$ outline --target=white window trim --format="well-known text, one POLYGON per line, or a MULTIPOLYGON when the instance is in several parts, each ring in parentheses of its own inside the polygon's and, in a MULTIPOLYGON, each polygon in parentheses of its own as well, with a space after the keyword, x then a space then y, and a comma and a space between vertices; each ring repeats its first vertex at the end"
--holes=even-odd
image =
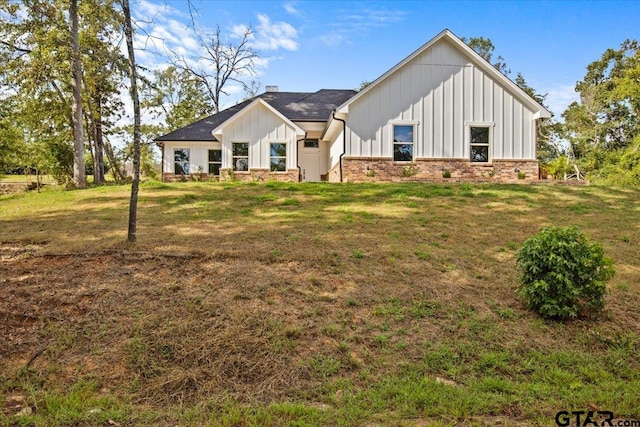
MULTIPOLYGON (((493 134, 494 135, 495 122, 467 121, 469 122, 465 122, 465 146, 468 150, 466 157, 469 161, 471 165, 483 165, 492 164, 492 150, 494 142, 493 134), (481 127, 488 128, 489 132, 488 138, 489 140, 487 145, 488 147, 488 158, 487 162, 475 162, 471 160, 471 127, 481 127)), ((482 144, 473 144, 476 145, 484 145, 482 144)))
POLYGON ((398 163, 409 163, 415 161, 416 157, 417 141, 417 129, 420 121, 414 120, 393 120, 388 122, 389 126, 389 140, 391 143, 391 157, 393 162, 398 163), (413 138, 412 161, 396 161, 394 158, 394 147, 396 143, 394 141, 394 126, 413 126, 413 138))
POLYGON ((268 166, 270 173, 286 173, 288 169, 289 151, 289 141, 283 140, 269 140, 268 161, 268 166), (271 171, 271 161, 272 157, 277 158, 284 158, 281 156, 271 156, 271 144, 285 144, 285 171, 271 171))

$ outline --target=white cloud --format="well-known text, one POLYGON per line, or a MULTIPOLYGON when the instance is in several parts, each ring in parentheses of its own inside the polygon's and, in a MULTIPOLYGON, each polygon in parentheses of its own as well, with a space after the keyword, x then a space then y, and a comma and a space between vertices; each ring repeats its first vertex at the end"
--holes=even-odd
POLYGON ((548 94, 545 100, 550 109, 554 114, 554 118, 557 120, 561 120, 561 115, 572 102, 579 100, 579 96, 573 85, 559 85, 540 91, 548 94))
POLYGON ((259 50, 274 50, 283 49, 291 51, 297 50, 299 46, 297 40, 298 36, 297 31, 291 24, 282 21, 278 22, 272 22, 268 16, 263 14, 258 14, 258 19, 259 23, 256 29, 255 38, 253 42, 255 48, 259 50))
POLYGON ((296 2, 285 2, 283 6, 285 10, 288 14, 296 16, 300 14, 300 12, 297 8, 296 6, 296 2))
POLYGON ((377 29, 389 26, 403 21, 407 12, 399 10, 384 8, 379 9, 364 9, 356 13, 349 11, 341 10, 336 14, 337 18, 334 22, 330 24, 331 31, 320 38, 323 43, 332 47, 341 44, 349 43, 351 38, 355 36, 363 36, 377 29))
POLYGON ((346 42, 347 36, 344 32, 336 31, 332 31, 321 36, 320 39, 322 43, 328 46, 333 47, 337 46, 346 42))

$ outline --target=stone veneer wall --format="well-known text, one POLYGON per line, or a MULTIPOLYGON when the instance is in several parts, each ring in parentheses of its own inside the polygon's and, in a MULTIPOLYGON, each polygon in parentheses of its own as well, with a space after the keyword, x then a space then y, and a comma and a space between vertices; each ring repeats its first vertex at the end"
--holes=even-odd
POLYGON ((233 180, 242 181, 270 181, 293 182, 299 182, 299 169, 289 169, 285 172, 273 172, 268 169, 252 169, 248 172, 233 172, 229 169, 220 169, 220 181, 229 181, 233 180))
POLYGON ((211 181, 215 180, 222 181, 229 181, 233 180, 242 181, 273 181, 294 182, 298 182, 299 172, 297 169, 291 169, 285 172, 280 172, 274 173, 267 169, 252 169, 248 172, 234 172, 232 177, 230 174, 230 169, 220 169, 220 176, 203 173, 197 173, 183 176, 170 173, 164 173, 162 177, 163 182, 196 181, 211 181))
MULTIPOLYGON (((539 165, 537 160, 494 160, 488 164, 472 163, 467 160, 459 159, 418 159, 410 163, 402 163, 394 162, 389 158, 349 157, 344 157, 343 162, 343 182, 395 182, 408 181, 441 182, 523 182, 539 181, 539 165), (442 176, 447 170, 451 173, 449 179, 442 176), (525 178, 519 178, 519 173, 523 173, 525 178)), ((330 180, 340 174, 331 173, 329 177, 330 180)))
POLYGON ((162 177, 162 181, 165 182, 195 181, 210 181, 217 180, 218 177, 214 175, 210 175, 206 173, 196 173, 188 175, 176 175, 172 173, 163 173, 162 177))

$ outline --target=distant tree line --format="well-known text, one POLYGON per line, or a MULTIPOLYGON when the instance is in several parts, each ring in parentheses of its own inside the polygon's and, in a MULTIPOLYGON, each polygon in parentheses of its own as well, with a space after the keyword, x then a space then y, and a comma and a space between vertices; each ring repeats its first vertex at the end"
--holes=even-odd
MULTIPOLYGON (((123 52, 125 22, 121 0, 0 0, 0 165, 0 173, 38 171, 52 175, 60 182, 82 187, 86 184, 85 173, 93 177, 93 184, 101 184, 106 179, 125 180, 124 164, 133 158, 134 119, 126 116, 121 94, 131 85, 128 59, 123 52)), ((542 166, 550 175, 561 178, 574 172, 576 167, 593 182, 617 185, 640 186, 640 52, 637 40, 626 40, 619 48, 606 50, 601 57, 587 66, 584 78, 575 85, 581 99, 556 116, 563 119, 539 122, 537 154, 542 166)), ((259 55, 249 43, 253 35, 250 25, 233 43, 217 26, 210 34, 197 29, 193 15, 190 24, 201 47, 189 56, 172 52, 167 54, 165 67, 153 70, 149 64, 136 64, 142 116, 155 118, 140 123, 141 172, 147 176, 156 173, 151 145, 153 138, 219 111, 230 84, 240 85, 249 98, 259 90, 254 67, 259 55)), ((464 41, 496 68, 544 106, 546 97, 527 84, 522 72, 513 74, 489 38, 473 37, 464 41)), ((360 90, 370 83, 363 81, 360 90)))
MULTIPOLYGON (((53 176, 58 182, 83 188, 87 183, 85 175, 93 176, 92 183, 98 185, 105 181, 105 174, 115 180, 125 180, 125 164, 133 160, 134 118, 125 116, 126 105, 122 102, 122 93, 131 86, 129 62, 124 45, 126 23, 123 0, 32 0, 28 1, 0 0, 0 138, 0 173, 39 171, 53 176)), ((218 110, 232 82, 251 92, 257 91, 254 66, 258 55, 250 45, 252 30, 248 25, 238 41, 231 42, 218 27, 210 34, 196 28, 194 15, 190 23, 201 48, 188 57, 171 52, 166 55, 166 67, 152 70, 149 64, 137 62, 136 82, 139 87, 141 112, 146 117, 155 117, 154 123, 140 123, 141 172, 152 176, 156 170, 152 147, 153 138, 197 120, 218 110)))
MULTIPOLYGON (((607 49, 600 58, 588 65, 585 77, 577 83, 575 89, 579 94, 580 100, 571 104, 560 116, 563 120, 548 121, 538 125, 538 158, 543 169, 556 178, 562 178, 576 173, 576 169, 593 182, 601 184, 640 187, 640 48, 637 40, 625 40, 618 49, 607 49)), ((511 78, 511 71, 501 56, 493 60, 494 47, 490 39, 480 37, 464 40, 472 48, 504 74, 511 78)), ((545 107, 545 95, 540 94, 527 84, 522 74, 518 72, 513 81, 534 99, 545 107)))

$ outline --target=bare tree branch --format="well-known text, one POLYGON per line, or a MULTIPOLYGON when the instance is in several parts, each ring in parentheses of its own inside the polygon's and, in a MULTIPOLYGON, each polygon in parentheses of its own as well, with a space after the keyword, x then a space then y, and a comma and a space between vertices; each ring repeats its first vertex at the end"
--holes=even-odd
POLYGON ((0 39, 0 44, 6 46, 15 51, 20 52, 24 54, 28 54, 32 52, 32 50, 31 49, 23 48, 19 47, 12 43, 1 40, 0 39))
POLYGON ((190 60, 175 52, 171 52, 173 56, 172 62, 175 67, 191 74, 203 84, 209 95, 216 113, 220 111, 221 95, 229 95, 225 89, 231 81, 240 84, 245 91, 255 85, 254 81, 247 82, 245 78, 256 76, 255 61, 259 56, 250 43, 253 34, 250 26, 245 29, 238 43, 228 42, 223 41, 223 37, 219 25, 213 34, 205 35, 195 32, 203 50, 203 54, 195 60, 190 60), (204 66, 198 66, 198 62, 203 62, 204 66))

